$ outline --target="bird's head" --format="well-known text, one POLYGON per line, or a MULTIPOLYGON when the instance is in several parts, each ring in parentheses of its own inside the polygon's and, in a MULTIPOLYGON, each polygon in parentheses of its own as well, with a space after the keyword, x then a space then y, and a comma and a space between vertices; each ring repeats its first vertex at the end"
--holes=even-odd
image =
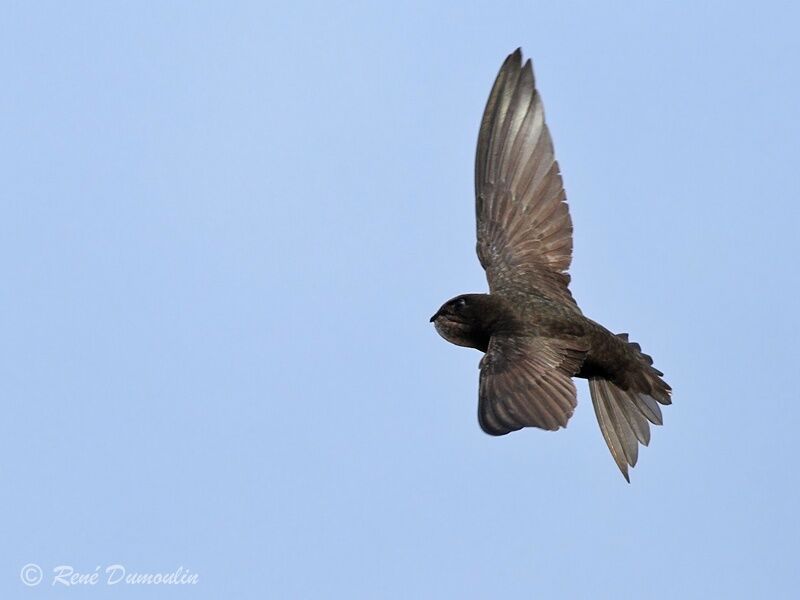
POLYGON ((443 338, 452 343, 461 346, 477 348, 485 351, 490 333, 486 330, 487 312, 486 294, 464 294, 447 301, 439 309, 430 319, 437 331, 443 338))

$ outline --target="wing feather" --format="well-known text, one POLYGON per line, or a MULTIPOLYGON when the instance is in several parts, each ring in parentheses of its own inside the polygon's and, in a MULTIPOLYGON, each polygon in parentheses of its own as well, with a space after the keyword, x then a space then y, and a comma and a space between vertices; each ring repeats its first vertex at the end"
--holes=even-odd
POLYGON ((481 373, 479 390, 479 423, 484 431, 492 435, 503 435, 525 427, 536 427, 549 430, 554 430, 565 427, 576 406, 576 390, 571 378, 578 370, 585 356, 586 349, 576 341, 535 337, 495 335, 491 340, 486 353, 481 362, 481 373))
POLYGON ((562 302, 579 312, 568 288, 569 278, 566 272, 571 263, 572 245, 572 226, 558 165, 555 160, 552 141, 545 121, 543 106, 537 91, 530 59, 523 64, 520 49, 508 57, 501 68, 491 92, 482 119, 476 155, 476 186, 477 252, 492 291, 521 294, 536 293, 550 299, 562 302))

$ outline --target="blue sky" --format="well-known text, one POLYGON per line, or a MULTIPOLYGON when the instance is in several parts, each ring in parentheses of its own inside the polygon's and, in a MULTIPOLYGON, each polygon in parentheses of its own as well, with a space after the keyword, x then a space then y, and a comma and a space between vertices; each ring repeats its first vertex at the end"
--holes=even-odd
POLYGON ((0 23, 0 182, 0 285, 1 503, 0 595, 4 598, 90 597, 293 598, 616 598, 795 597, 798 580, 798 338, 800 146, 800 11, 787 3, 479 3, 445 4, 95 3, 8 3, 0 23), (494 440, 476 425, 478 352, 448 345, 436 335, 427 319, 446 298, 487 288, 474 252, 473 155, 481 111, 500 62, 518 45, 532 58, 576 225, 572 290, 587 315, 643 344, 674 389, 674 402, 627 485, 617 471, 597 427, 585 382, 578 382, 579 407, 568 428, 557 434, 528 430, 494 440), (138 572, 169 572, 182 566, 200 576, 192 587, 52 586, 52 569, 63 564, 85 573, 113 564, 138 572), (27 562, 41 565, 46 579, 35 589, 22 585, 19 571, 27 562))

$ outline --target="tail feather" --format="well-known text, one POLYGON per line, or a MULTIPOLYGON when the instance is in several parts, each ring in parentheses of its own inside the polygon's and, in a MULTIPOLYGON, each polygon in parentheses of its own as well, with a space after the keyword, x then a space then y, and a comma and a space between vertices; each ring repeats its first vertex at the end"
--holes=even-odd
POLYGON ((617 410, 622 411, 619 407, 622 405, 615 400, 615 387, 609 381, 597 378, 589 379, 590 391, 594 408, 603 436, 615 462, 625 478, 629 483, 628 465, 633 466, 638 459, 638 453, 637 438, 627 419, 619 419, 616 414, 617 410))
MULTIPOLYGON (((660 425, 664 422, 659 404, 671 404, 671 387, 660 378, 663 373, 652 367, 652 358, 641 353, 638 344, 627 342, 630 346, 636 350, 642 367, 641 371, 632 374, 629 389, 624 390, 608 379, 596 378, 589 379, 590 392, 596 415, 604 438, 613 458, 626 480, 630 482, 628 467, 634 467, 638 459, 638 443, 647 446, 650 441, 650 424, 660 425)), ((618 334, 623 340, 628 341, 628 334, 618 334)))
POLYGON ((627 398, 641 413, 647 420, 656 425, 663 425, 663 416, 658 402, 653 398, 645 394, 640 394, 632 392, 624 392, 618 388, 620 394, 627 398))
POLYGON ((650 430, 647 418, 642 412, 635 400, 626 393, 621 397, 620 409, 631 429, 640 443, 645 446, 649 445, 650 439, 650 430))

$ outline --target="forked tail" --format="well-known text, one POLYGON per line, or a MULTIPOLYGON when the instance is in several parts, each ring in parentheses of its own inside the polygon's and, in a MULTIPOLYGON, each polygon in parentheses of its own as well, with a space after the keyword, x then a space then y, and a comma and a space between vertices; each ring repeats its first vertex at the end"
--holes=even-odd
MULTIPOLYGON (((647 446, 650 440, 650 429, 649 424, 662 425, 663 421, 659 404, 667 405, 671 404, 671 387, 660 378, 663 374, 652 366, 652 358, 642 352, 638 344, 628 342, 630 348, 636 352, 640 367, 629 379, 628 389, 624 390, 609 380, 600 378, 589 378, 589 387, 595 411, 603 436, 614 459, 626 480, 630 482, 627 466, 634 467, 638 458, 638 443, 647 446)), ((628 334, 617 334, 622 340, 628 341, 628 334)))

